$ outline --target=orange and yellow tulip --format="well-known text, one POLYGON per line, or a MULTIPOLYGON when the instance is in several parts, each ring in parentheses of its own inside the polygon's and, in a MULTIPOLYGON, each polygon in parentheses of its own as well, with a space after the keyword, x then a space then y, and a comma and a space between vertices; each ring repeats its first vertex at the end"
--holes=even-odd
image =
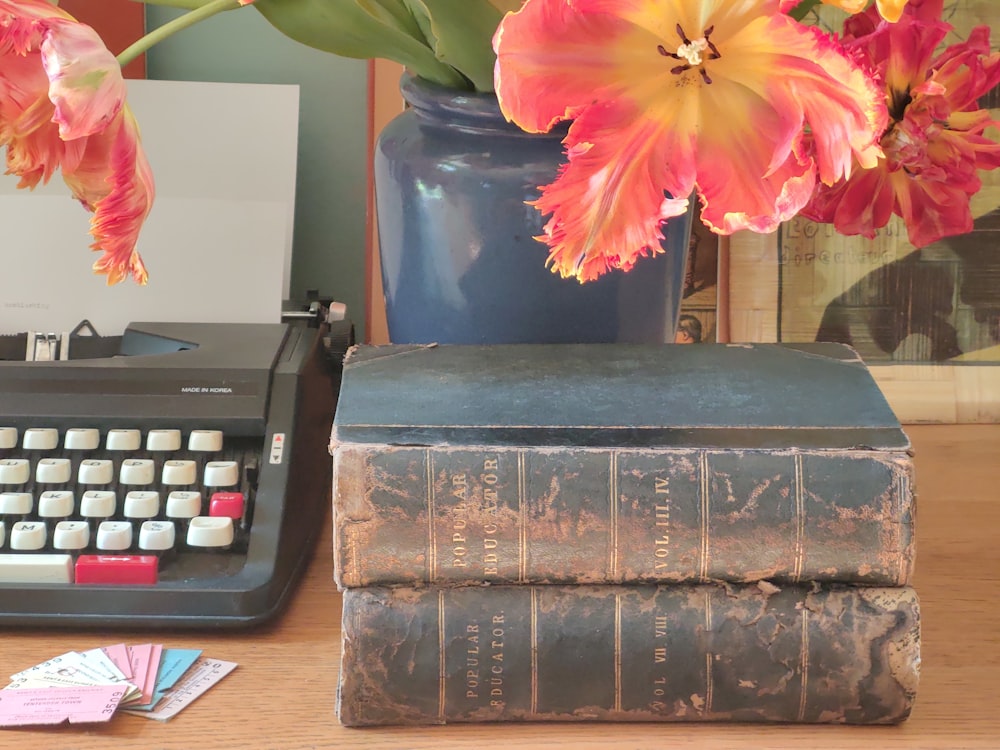
POLYGON ((555 181, 543 188, 535 206, 548 218, 542 239, 549 245, 552 270, 587 282, 612 269, 629 270, 641 256, 660 252, 661 223, 685 212, 692 193, 701 200, 703 221, 718 234, 747 229, 767 233, 797 213, 809 199, 817 180, 830 185, 848 175, 855 161, 872 167, 881 153, 877 142, 888 118, 883 97, 868 72, 851 59, 831 37, 785 14, 792 0, 528 0, 520 11, 506 15, 493 40, 497 56, 495 87, 505 116, 529 132, 545 132, 560 120, 573 120, 564 143, 568 159, 555 181))

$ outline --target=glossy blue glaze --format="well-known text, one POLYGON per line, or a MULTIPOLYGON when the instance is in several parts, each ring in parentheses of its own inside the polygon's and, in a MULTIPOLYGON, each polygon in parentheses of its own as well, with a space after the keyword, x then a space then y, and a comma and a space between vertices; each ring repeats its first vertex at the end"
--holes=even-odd
POLYGON ((387 125, 376 146, 375 167, 380 253, 389 333, 392 343, 492 343, 653 342, 672 341, 680 303, 692 213, 669 221, 664 246, 668 252, 641 260, 630 274, 615 272, 587 284, 561 278, 546 268, 547 247, 533 238, 542 233, 543 219, 527 202, 538 197, 538 187, 552 181, 563 158, 561 141, 566 129, 547 135, 527 134, 503 120, 494 95, 456 92, 404 75, 400 88, 410 107, 387 125))

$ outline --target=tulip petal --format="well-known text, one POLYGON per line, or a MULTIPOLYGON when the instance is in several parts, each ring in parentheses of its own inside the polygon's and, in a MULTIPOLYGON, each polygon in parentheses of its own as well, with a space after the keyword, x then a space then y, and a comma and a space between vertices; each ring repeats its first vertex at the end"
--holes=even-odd
MULTIPOLYGON (((877 10, 881 17, 890 22, 896 22, 902 14, 903 10, 907 3, 907 0, 876 0, 876 4, 877 10)), ((868 3, 868 0, 822 0, 823 2, 837 7, 851 14, 859 13, 864 10, 868 3)))
POLYGON ((129 275, 139 284, 145 284, 149 276, 136 249, 140 230, 151 208, 154 194, 152 172, 139 144, 138 126, 127 106, 113 126, 88 139, 87 153, 74 173, 64 173, 64 179, 75 195, 94 215, 91 221, 92 249, 104 252, 93 266, 94 272, 106 274, 108 285, 116 284, 129 275))
POLYGON ((649 59, 648 50, 654 50, 659 41, 657 37, 614 15, 604 13, 597 18, 586 17, 569 4, 561 2, 527 2, 520 11, 506 16, 493 38, 497 57, 494 85, 501 108, 506 117, 528 132, 546 132, 557 122, 572 117, 595 99, 609 100, 621 95, 627 89, 629 79, 635 80, 649 59), (647 50, 634 61, 628 59, 630 50, 647 50))
POLYGON ((59 124, 59 137, 68 140, 90 135, 103 129, 116 117, 125 100, 126 88, 119 64, 95 31, 88 26, 67 20, 54 19, 45 23, 45 32, 40 46, 42 65, 50 81, 49 96, 55 107, 55 121, 59 124))
POLYGON ((543 188, 541 198, 534 203, 542 213, 553 215, 544 228, 551 250, 550 259, 553 269, 565 276, 575 276, 582 281, 593 280, 611 268, 630 269, 640 256, 660 252, 660 221, 685 213, 693 181, 693 154, 670 162, 668 155, 682 151, 682 145, 677 143, 672 151, 667 139, 661 138, 656 121, 646 118, 624 101, 589 108, 574 122, 566 139, 570 159, 555 182, 543 188), (664 184, 676 185, 680 198, 664 197, 664 184), (687 174, 668 174, 673 168, 686 168, 687 174))

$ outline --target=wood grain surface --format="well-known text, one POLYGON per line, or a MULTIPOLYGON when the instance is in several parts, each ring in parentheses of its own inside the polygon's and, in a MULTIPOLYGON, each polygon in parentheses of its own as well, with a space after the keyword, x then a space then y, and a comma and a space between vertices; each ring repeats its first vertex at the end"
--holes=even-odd
POLYGON ((201 647, 208 656, 240 663, 238 668, 219 685, 170 722, 161 723, 129 715, 115 716, 108 725, 68 726, 46 729, 0 730, 0 746, 54 750, 173 750, 220 750, 224 748, 307 750, 326 748, 493 748, 541 748, 567 745, 582 748, 700 748, 710 750, 742 748, 842 750, 880 748, 995 750, 1000 744, 1000 550, 996 535, 1000 524, 1000 460, 1000 425, 923 425, 908 427, 916 452, 918 505, 916 587, 922 599, 923 623, 922 680, 912 717, 899 727, 874 727, 621 724, 541 724, 448 726, 416 729, 390 728, 347 729, 339 725, 333 713, 340 645, 340 597, 333 586, 329 528, 289 610, 272 627, 239 633, 52 630, 35 631, 1 630, 0 673, 6 676, 60 653, 116 642, 159 642, 172 647, 201 647))

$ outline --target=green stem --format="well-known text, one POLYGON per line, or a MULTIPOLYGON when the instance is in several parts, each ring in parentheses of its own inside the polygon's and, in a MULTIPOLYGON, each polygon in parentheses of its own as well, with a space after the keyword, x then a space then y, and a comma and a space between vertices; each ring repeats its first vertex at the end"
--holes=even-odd
POLYGON ((119 54, 116 58, 121 66, 125 66, 157 43, 184 29, 221 12, 238 9, 242 7, 237 0, 212 0, 204 5, 180 16, 162 25, 139 39, 119 54))
POLYGON ((820 4, 820 0, 802 0, 799 4, 788 13, 788 15, 801 22, 810 11, 818 5, 820 4))

